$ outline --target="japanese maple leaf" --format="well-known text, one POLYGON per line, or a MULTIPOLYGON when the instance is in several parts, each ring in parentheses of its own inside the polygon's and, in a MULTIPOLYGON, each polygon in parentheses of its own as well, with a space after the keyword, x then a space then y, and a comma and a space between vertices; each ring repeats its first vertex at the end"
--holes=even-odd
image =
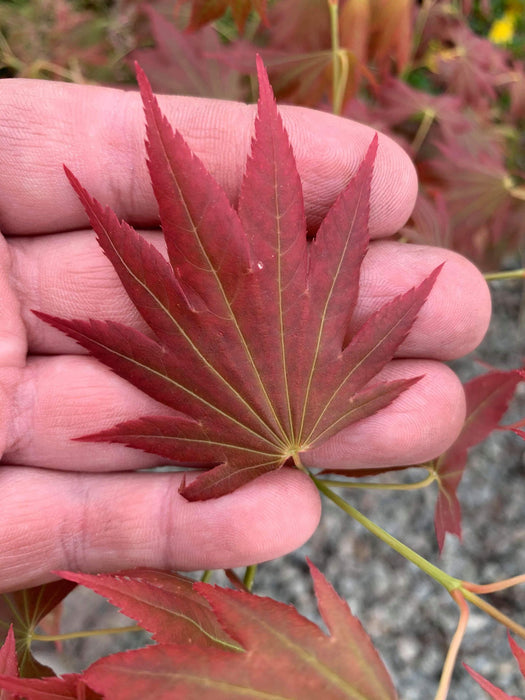
MULTIPOLYGON (((191 15, 188 30, 196 30, 213 21, 220 18, 230 8, 235 22, 239 31, 243 31, 247 19, 252 9, 258 12, 264 22, 266 22, 266 0, 191 0, 191 15)), ((178 4, 184 4, 188 0, 179 0, 178 4)))
POLYGON ((495 101, 497 96, 497 88, 508 72, 508 66, 505 53, 499 48, 493 45, 489 40, 478 36, 466 25, 457 25, 450 28, 442 37, 444 44, 444 48, 434 53, 429 60, 429 68, 435 72, 440 82, 453 94, 460 95, 464 103, 480 110, 484 109, 489 101, 495 101))
MULTIPOLYGON (((491 683, 485 678, 466 664, 463 665, 469 673, 477 682, 489 695, 494 700, 523 700, 517 696, 513 696, 509 695, 505 692, 491 683)), ((523 649, 508 635, 509 643, 514 656, 519 665, 520 671, 525 679, 525 650, 523 649)))
POLYGON ((436 95, 414 88, 403 81, 393 77, 388 77, 378 88, 378 99, 379 105, 375 108, 384 123, 390 127, 397 126, 409 120, 420 119, 426 115, 440 124, 443 123, 447 125, 449 130, 455 132, 463 132, 471 127, 470 121, 466 119, 461 109, 461 100, 457 96, 444 94, 436 95))
POLYGON ((76 582, 91 589, 119 608, 121 612, 137 621, 145 629, 152 633, 153 638, 156 642, 164 644, 190 644, 195 646, 234 649, 239 649, 238 645, 229 637, 217 620, 210 604, 194 587, 195 581, 177 573, 154 569, 141 568, 108 574, 89 574, 74 572, 54 572, 68 580, 76 582))
MULTIPOLYGON (((7 635, 3 644, 0 648, 0 675, 6 676, 10 678, 18 678, 18 664, 16 652, 16 644, 12 625, 10 626, 7 635)), ((14 700, 15 696, 0 685, 0 700, 14 700)))
POLYGON ((141 12, 149 21, 149 27, 156 46, 136 49, 132 52, 131 58, 137 61, 152 78, 153 89, 163 93, 199 96, 227 99, 241 99, 241 91, 239 71, 220 63, 212 56, 221 50, 221 43, 217 32, 211 27, 205 27, 196 33, 189 34, 180 30, 151 5, 141 6, 141 12))
POLYGON ((0 687, 12 692, 11 698, 22 698, 26 700, 102 700, 103 696, 86 686, 80 675, 81 674, 66 674, 59 677, 54 676, 40 679, 32 678, 12 678, 0 675, 0 687))
POLYGON ((76 584, 61 580, 13 592, 0 595, 0 640, 5 642, 13 631, 16 642, 16 650, 20 675, 27 677, 35 677, 53 674, 52 670, 33 657, 30 646, 32 635, 36 628, 49 614, 53 612, 62 601, 73 589, 76 584), (4 633, 7 635, 4 640, 4 633))
POLYGON ((486 439, 491 432, 499 427, 499 423, 508 408, 517 386, 524 378, 524 370, 512 370, 508 371, 493 371, 470 380, 464 385, 467 408, 467 413, 463 429, 454 444, 435 461, 434 468, 438 478, 439 490, 434 519, 436 534, 440 551, 442 550, 447 532, 461 537, 461 508, 456 492, 462 478, 467 462, 468 452, 470 448, 486 439))
POLYGON ((155 335, 150 337, 119 323, 96 320, 64 320, 40 313, 36 314, 74 339, 122 377, 171 409, 165 416, 144 416, 81 439, 119 443, 161 455, 180 464, 213 468, 181 489, 190 501, 221 496, 292 459, 300 467, 300 455, 347 427, 387 406, 418 379, 373 383, 374 376, 389 362, 408 333, 438 274, 437 269, 418 286, 383 306, 351 337, 348 330, 359 293, 359 270, 367 248, 370 188, 378 137, 374 138, 361 166, 324 219, 314 240, 307 237, 301 186, 293 154, 274 101, 264 68, 259 60, 260 97, 253 141, 236 212, 219 186, 162 115, 143 72, 137 71, 146 113, 148 163, 164 233, 169 261, 130 227, 90 197, 70 173, 72 183, 88 213, 102 249, 113 264, 129 296, 155 335))
MULTIPOLYGON (((85 671, 82 677, 89 687, 114 700, 142 698, 170 699, 176 697, 228 700, 251 697, 311 700, 328 699, 395 700, 396 694, 387 671, 359 621, 318 570, 310 564, 319 610, 328 630, 328 635, 290 606, 264 597, 201 583, 194 584, 194 597, 201 596, 222 627, 239 644, 235 649, 195 643, 193 634, 187 642, 173 630, 173 638, 179 638, 178 643, 165 643, 100 659, 85 671)), ((184 629, 191 619, 195 628, 201 626, 201 614, 176 592, 168 606, 175 611, 178 606, 186 619, 180 615, 170 623, 184 629)), ((128 579, 140 616, 144 614, 143 599, 140 595, 142 580, 129 572, 128 579)), ((125 580, 112 587, 112 597, 126 598, 125 580)), ((94 575, 83 582, 97 591, 99 585, 94 575)), ((166 624, 155 610, 150 620, 156 619, 161 628, 166 624)), ((144 597, 152 602, 147 584, 144 597)), ((77 581, 85 576, 73 574, 77 581)))

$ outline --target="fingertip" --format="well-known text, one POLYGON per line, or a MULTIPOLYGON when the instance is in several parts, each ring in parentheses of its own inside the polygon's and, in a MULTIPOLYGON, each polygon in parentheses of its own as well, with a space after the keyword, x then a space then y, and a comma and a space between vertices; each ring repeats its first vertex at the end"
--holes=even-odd
POLYGON ((418 189, 418 177, 414 164, 405 150, 392 139, 380 134, 378 157, 378 165, 376 169, 370 220, 371 235, 380 238, 394 234, 403 227, 412 213, 416 201, 418 189))
POLYGON ((491 317, 492 305, 489 287, 482 274, 473 263, 453 251, 427 247, 422 247, 420 254, 426 256, 427 264, 434 258, 446 259, 444 265, 407 341, 400 350, 400 354, 414 355, 422 352, 421 343, 422 338, 427 338, 426 356, 448 361, 460 358, 475 350, 483 340, 488 329, 491 317), (418 347, 411 350, 410 346, 415 343, 418 347))
MULTIPOLYGON (((294 150, 303 187, 306 209, 310 227, 317 228, 336 198, 357 170, 377 131, 367 125, 327 113, 299 107, 280 106, 280 110, 294 150)), ((416 170, 408 155, 394 140, 380 133, 372 183, 369 226, 371 238, 380 238, 394 234, 404 225, 411 214, 416 200, 418 186, 416 170)))
MULTIPOLYGON (((246 514, 258 512, 258 517, 253 522, 253 528, 247 542, 249 550, 257 552, 257 561, 264 561, 285 555, 303 545, 314 533, 319 523, 321 515, 321 501, 316 487, 308 476, 295 468, 283 468, 278 471, 266 475, 248 485, 243 493, 239 490, 238 497, 243 499, 242 509, 246 514), (262 492, 263 487, 265 491, 264 500, 262 492)), ((243 529, 244 517, 240 517, 232 527, 243 529)))
POLYGON ((386 408, 342 431, 305 456, 305 461, 308 466, 321 468, 348 469, 350 476, 352 469, 369 468, 380 468, 424 463, 437 457, 450 447, 461 431, 464 421, 466 409, 464 390, 458 378, 448 366, 432 360, 394 360, 378 376, 376 381, 387 381, 420 376, 421 378, 386 408))
POLYGON ((474 350, 484 338, 489 325, 491 314, 491 300, 489 288, 481 272, 467 259, 453 251, 430 246, 401 243, 394 241, 373 241, 362 266, 361 282, 363 290, 353 322, 357 328, 373 313, 385 303, 404 293, 410 288, 418 285, 441 264, 442 268, 428 297, 423 305, 407 338, 398 350, 397 355, 403 357, 424 357, 450 361, 463 356, 474 350))
POLYGON ((444 326, 441 330, 440 357, 445 360, 453 360, 468 354, 477 348, 484 338, 489 327, 492 311, 492 303, 490 289, 481 271, 470 261, 454 251, 447 251, 448 260, 445 264, 436 284, 437 288, 433 303, 436 307, 441 298, 443 305, 448 304, 448 333, 444 326))
MULTIPOLYGON (((217 499, 207 501, 188 503, 185 507, 195 519, 195 528, 205 522, 213 522, 213 538, 201 543, 201 553, 208 563, 207 568, 224 568, 226 560, 232 567, 264 562, 285 555, 303 545, 311 536, 318 526, 321 515, 321 504, 319 495, 313 483, 305 474, 294 468, 283 468, 262 476, 230 494, 217 499)), ((197 568, 192 559, 183 566, 188 569, 197 568)), ((180 556, 174 552, 175 559, 180 556)))

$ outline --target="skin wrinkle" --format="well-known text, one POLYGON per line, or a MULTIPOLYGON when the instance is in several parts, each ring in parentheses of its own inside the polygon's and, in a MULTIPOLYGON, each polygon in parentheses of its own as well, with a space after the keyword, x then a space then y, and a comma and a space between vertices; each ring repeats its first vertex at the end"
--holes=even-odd
MULTIPOLYGON (((159 500, 159 520, 162 524, 162 531, 163 537, 159 543, 159 559, 162 563, 160 567, 169 569, 173 561, 177 558, 174 554, 178 548, 178 539, 177 535, 180 528, 179 517, 177 517, 177 508, 175 501, 181 497, 178 491, 178 486, 175 492, 173 481, 169 481, 167 487, 162 490, 162 494, 159 500)), ((205 524, 201 523, 200 528, 205 524)))
POLYGON ((16 461, 17 454, 23 453, 30 443, 34 425, 33 421, 34 413, 32 409, 36 399, 36 395, 32 372, 30 366, 14 374, 4 368, 0 369, 0 385, 9 387, 7 394, 9 398, 0 405, 7 407, 6 416, 1 434, 3 438, 3 443, 0 455, 0 464, 5 463, 6 456, 10 455, 10 459, 16 461))
POLYGON ((19 383, 19 391, 14 400, 15 417, 11 434, 15 439, 6 449, 1 461, 13 463, 67 470, 74 464, 76 468, 88 471, 146 468, 166 462, 161 458, 117 445, 75 442, 71 439, 95 430, 101 430, 140 414, 166 414, 169 410, 130 385, 91 357, 64 356, 59 358, 31 357, 19 383), (122 387, 129 396, 125 403, 120 399, 122 387), (96 400, 96 395, 105 397, 103 404, 96 400))
MULTIPOLYGON (((61 568, 74 571, 85 570, 96 570, 98 562, 103 564, 103 558, 121 560, 123 567, 128 567, 127 558, 132 551, 134 559, 138 559, 135 543, 135 529, 130 527, 127 536, 125 525, 135 511, 141 509, 141 495, 137 497, 133 511, 127 511, 115 506, 115 500, 121 496, 114 474, 105 475, 104 479, 109 489, 108 497, 100 500, 98 484, 85 475, 79 474, 73 488, 69 483, 68 513, 58 535, 62 550, 61 568)), ((133 566, 134 560, 129 560, 129 566, 133 566)))
MULTIPOLYGON (((139 212, 147 208, 147 202, 152 198, 152 190, 145 162, 146 154, 145 143, 145 129, 142 122, 134 118, 135 112, 133 106, 135 102, 133 93, 124 92, 120 96, 120 100, 115 101, 115 109, 111 113, 110 125, 124 118, 124 123, 121 129, 107 129, 110 148, 106 162, 106 167, 111 183, 103 195, 107 197, 106 192, 114 193, 118 216, 118 211, 126 212, 128 208, 128 202, 132 202, 135 210, 139 212), (118 177, 113 164, 124 161, 123 169, 126 174, 127 191, 123 191, 120 173, 118 177), (135 158, 130 158, 130 154, 134 154, 138 150, 141 157, 137 164, 135 158)), ((102 195, 99 201, 104 202, 102 195)), ((137 215, 137 223, 141 217, 137 215)))
MULTIPOLYGON (((61 553, 60 566, 69 571, 81 571, 86 558, 86 553, 90 551, 94 533, 89 526, 87 514, 90 503, 89 489, 80 474, 76 474, 69 484, 67 504, 67 516, 57 523, 57 541, 61 553)), ((97 530, 102 517, 99 506, 97 508, 97 530)))
POLYGON ((28 475, 26 470, 2 467, 0 471, 0 483, 4 506, 2 510, 0 531, 2 544, 2 575, 0 590, 11 590, 22 587, 16 584, 21 580, 27 580, 27 585, 33 585, 46 569, 53 568, 56 562, 54 555, 56 544, 53 537, 55 520, 52 516, 52 508, 44 490, 39 504, 35 504, 32 499, 26 497, 39 481, 39 470, 31 470, 31 483, 27 483, 28 475), (35 530, 39 535, 39 546, 35 551, 35 530), (45 524, 45 538, 41 539, 42 527, 42 517, 45 524), (27 572, 27 563, 30 562, 30 572, 27 572))
MULTIPOLYGON (((37 309, 68 318, 78 317, 87 318, 113 319, 134 327, 151 336, 152 332, 141 318, 128 296, 124 292, 117 274, 101 250, 92 231, 79 231, 67 235, 50 233, 47 237, 12 238, 10 242, 15 273, 13 281, 22 302, 21 313, 26 325, 30 351, 34 353, 56 353, 58 345, 62 353, 83 354, 87 352, 74 341, 55 329, 37 320, 30 309, 37 309), (87 298, 92 299, 94 303, 84 310, 87 298)), ((160 233, 141 232, 159 249, 165 251, 165 245, 160 233)))
POLYGON ((0 297, 2 301, 2 310, 0 314, 0 366, 23 367, 27 351, 27 341, 24 326, 19 316, 20 304, 19 300, 13 289, 13 262, 10 249, 6 241, 0 235, 0 297))

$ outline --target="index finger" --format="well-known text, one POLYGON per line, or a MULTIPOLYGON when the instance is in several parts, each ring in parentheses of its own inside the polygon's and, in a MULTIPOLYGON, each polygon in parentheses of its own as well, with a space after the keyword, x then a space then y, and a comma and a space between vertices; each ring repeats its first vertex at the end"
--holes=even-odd
MULTIPOLYGON (((118 215, 136 226, 149 227, 157 225, 157 208, 150 185, 145 161, 143 113, 139 93, 111 88, 41 81, 8 79, 0 81, 2 120, 0 124, 0 226, 4 234, 29 234, 59 232, 85 227, 87 219, 63 173, 62 164, 66 163, 92 195, 115 210, 118 215)), ((352 121, 306 108, 282 106, 281 113, 295 153, 304 191, 307 218, 311 230, 315 229, 338 194, 354 173, 375 132, 370 128, 352 121)), ((173 127, 182 133, 192 149, 223 187, 232 201, 236 202, 252 134, 255 106, 233 102, 180 96, 160 97, 161 106, 173 127)), ((372 237, 391 235, 404 224, 413 209, 417 187, 415 171, 408 157, 397 144, 383 136, 380 141, 372 188, 370 227, 372 237)))

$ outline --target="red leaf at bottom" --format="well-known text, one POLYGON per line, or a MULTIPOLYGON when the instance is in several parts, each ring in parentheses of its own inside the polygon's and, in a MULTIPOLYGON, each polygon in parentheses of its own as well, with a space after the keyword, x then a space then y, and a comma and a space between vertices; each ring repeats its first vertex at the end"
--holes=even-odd
POLYGON ((85 685, 79 674, 67 674, 60 677, 49 677, 40 679, 32 678, 11 678, 4 676, 0 676, 0 686, 16 694, 16 697, 22 697, 27 700, 101 700, 101 696, 85 685))
POLYGON ((369 700, 394 700, 396 695, 386 670, 365 631, 344 602, 317 569, 310 565, 321 614, 330 632, 330 637, 291 607, 267 598, 201 583, 195 584, 195 589, 207 600, 224 629, 245 651, 234 651, 193 645, 165 644, 114 655, 93 664, 82 676, 89 685, 113 700, 142 700, 150 697, 159 700, 188 697, 216 700, 231 700, 235 698, 266 697, 295 700, 328 700, 365 698, 369 700))

